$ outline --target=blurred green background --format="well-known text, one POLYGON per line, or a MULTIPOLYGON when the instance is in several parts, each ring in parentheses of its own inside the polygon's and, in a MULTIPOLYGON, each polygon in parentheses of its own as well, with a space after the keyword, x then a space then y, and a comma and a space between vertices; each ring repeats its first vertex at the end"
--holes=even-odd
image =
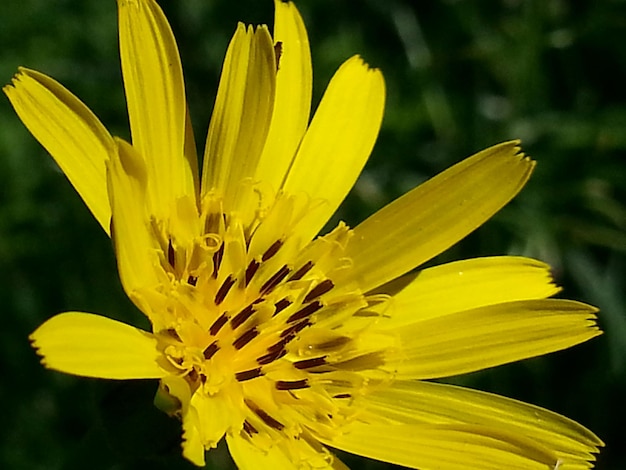
MULTIPOLYGON (((626 302, 625 298, 626 206, 626 1, 615 0, 454 0, 412 1, 404 0, 302 0, 297 3, 307 24, 312 47, 316 101, 340 62, 357 52, 385 73, 388 92, 386 115, 379 141, 362 177, 339 214, 352 226, 395 197, 462 158, 497 142, 519 137, 539 165, 529 185, 504 211, 436 261, 512 252, 551 262, 564 296, 598 305, 605 335, 571 350, 458 378, 455 382, 497 392, 556 410, 588 426, 608 443, 597 464, 602 469, 626 469, 622 430, 626 417, 626 302)), ((6 99, 0 99, 0 301, 3 321, 0 330, 0 403, 3 426, 0 431, 0 467, 4 469, 192 469, 179 455, 180 425, 151 407, 155 382, 120 383, 74 378, 43 369, 29 345, 27 335, 52 314, 68 310, 97 312, 143 326, 146 322, 125 297, 118 280, 110 242, 51 159, 20 123, 6 99)), ((8 83, 19 64, 53 75, 88 104, 114 134, 129 137, 117 49, 116 6, 114 0, 7 0, 0 3, 0 82, 8 83)), ((197 141, 204 140, 225 47, 238 21, 272 24, 272 0, 165 0, 160 2, 171 22, 180 46, 197 141)), ((223 448, 209 454, 209 468, 232 468, 226 452, 223 448)), ((353 468, 380 469, 392 467, 354 457, 345 458, 353 468)))

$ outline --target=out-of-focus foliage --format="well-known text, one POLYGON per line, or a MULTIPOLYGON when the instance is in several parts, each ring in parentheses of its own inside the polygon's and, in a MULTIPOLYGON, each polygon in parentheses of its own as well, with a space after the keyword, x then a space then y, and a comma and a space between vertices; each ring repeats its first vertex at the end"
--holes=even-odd
MULTIPOLYGON (((339 215, 353 225, 398 195, 463 157, 492 144, 514 138, 523 138, 525 150, 540 162, 531 183, 515 201, 483 227, 437 260, 514 252, 550 261, 566 296, 599 305, 605 336, 569 351, 460 378, 458 383, 490 390, 548 407, 578 420, 598 433, 608 444, 597 467, 608 469, 626 468, 621 425, 626 419, 626 292, 625 288, 626 220, 626 2, 622 0, 489 0, 435 0, 421 3, 408 0, 302 0, 297 3, 308 26, 313 52, 316 100, 340 62, 356 53, 383 70, 387 81, 388 105, 380 139, 361 179, 339 215)), ((0 102, 0 300, 3 321, 0 333, 2 428, 0 435, 0 467, 8 469, 191 469, 179 454, 179 424, 152 408, 153 382, 120 383, 73 378, 42 369, 26 336, 53 313, 69 310, 93 311, 146 327, 145 321, 121 292, 110 242, 45 152, 26 131, 6 100, 0 102)), ((0 78, 6 84, 20 64, 54 76, 85 101, 115 135, 129 136, 117 51, 116 8, 114 0, 6 0, 0 3, 0 78)), ((168 0, 161 3, 172 23, 181 51, 197 141, 203 143, 224 52, 237 21, 272 23, 273 9, 271 0, 168 0)), ((224 448, 210 454, 210 468, 232 468, 224 448)), ((390 466, 350 457, 345 460, 355 468, 383 469, 390 466)))

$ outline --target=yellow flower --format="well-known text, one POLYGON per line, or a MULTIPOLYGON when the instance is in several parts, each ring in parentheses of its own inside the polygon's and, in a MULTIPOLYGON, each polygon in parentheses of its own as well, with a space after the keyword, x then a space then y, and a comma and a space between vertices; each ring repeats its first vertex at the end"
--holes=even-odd
POLYGON ((341 224, 324 236, 315 238, 350 190, 372 150, 382 119, 385 93, 382 75, 355 55, 337 70, 310 124, 311 62, 306 30, 295 5, 277 0, 273 37, 265 26, 249 27, 240 24, 228 48, 206 144, 200 181, 177 47, 166 19, 154 0, 119 0, 120 50, 133 145, 111 136, 86 106, 51 77, 23 68, 4 90, 22 121, 55 159, 114 243, 121 279, 128 296, 152 322, 152 333, 101 316, 76 312, 61 313, 47 321, 30 336, 46 367, 71 374, 112 379, 160 379, 156 405, 183 420, 183 455, 197 465, 204 465, 204 452, 224 438, 239 468, 345 468, 327 447, 419 469, 589 469, 602 442, 579 424, 546 410, 487 393, 425 381, 483 369, 566 348, 598 335, 593 307, 575 301, 546 299, 558 291, 545 264, 531 259, 507 256, 465 260, 409 273, 477 228, 511 199, 527 181, 534 165, 513 141, 500 144, 472 156, 401 197, 353 229, 341 224))

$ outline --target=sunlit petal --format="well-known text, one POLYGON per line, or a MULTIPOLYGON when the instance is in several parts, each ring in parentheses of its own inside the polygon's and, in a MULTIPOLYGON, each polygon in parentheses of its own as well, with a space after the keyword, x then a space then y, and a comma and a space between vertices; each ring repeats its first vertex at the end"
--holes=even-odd
POLYGON ((262 452, 238 435, 228 435, 227 440, 230 453, 238 468, 242 470, 254 470, 259 468, 292 469, 300 468, 286 456, 278 447, 274 447, 268 451, 262 452))
POLYGON ((114 379, 140 379, 164 377, 167 373, 160 365, 161 354, 157 349, 157 342, 151 334, 122 323, 97 315, 75 312, 69 312, 54 316, 39 327, 30 337, 33 344, 46 367, 63 372, 81 376, 114 379))
POLYGON ((202 192, 215 191, 222 196, 228 210, 237 210, 240 203, 242 181, 254 176, 270 125, 273 107, 276 78, 276 63, 273 43, 267 27, 263 26, 252 28, 239 24, 227 52, 206 143, 202 176, 202 192))
POLYGON ((367 424, 357 422, 347 426, 344 433, 327 443, 336 448, 386 462, 421 470, 544 470, 557 468, 558 457, 547 449, 529 439, 516 435, 474 425, 401 425, 367 424))
POLYGON ((510 432, 530 437, 541 445, 553 451, 563 463, 587 466, 587 460, 593 460, 593 456, 603 444, 593 433, 572 420, 542 408, 492 394, 443 384, 414 381, 398 381, 391 387, 375 391, 363 399, 364 408, 374 414, 376 420, 409 424, 472 424, 495 429, 505 429, 510 432))
POLYGON ((11 83, 3 88, 18 115, 28 129, 52 156, 80 195, 104 230, 109 234, 110 211, 107 193, 105 162, 114 151, 113 139, 95 115, 77 98, 56 81, 46 75, 21 67, 11 83))
POLYGON ((233 434, 228 434, 227 439, 229 450, 237 466, 241 470, 272 469, 291 469, 312 468, 323 470, 349 470, 341 460, 318 444, 314 444, 316 448, 311 448, 311 442, 307 439, 301 439, 288 444, 291 448, 291 452, 297 455, 309 455, 309 459, 301 461, 293 455, 289 455, 280 445, 275 445, 262 451, 242 436, 233 434))
POLYGON ((319 217, 300 229, 305 238, 313 238, 336 210, 356 181, 371 152, 378 134, 382 120, 385 98, 385 86, 383 76, 379 70, 370 68, 360 57, 356 56, 343 63, 329 84, 298 151, 283 187, 285 192, 294 193, 304 192, 314 201, 319 199, 323 205, 319 217))
POLYGON ((152 211, 157 214, 167 210, 178 197, 195 194, 193 169, 197 163, 186 158, 191 155, 184 151, 186 135, 186 104, 182 70, 176 43, 169 25, 159 6, 152 0, 118 0, 120 52, 133 145, 146 159, 146 167, 149 175, 148 202, 152 211))
POLYGON ((414 189, 377 212, 356 227, 347 250, 355 265, 348 275, 366 291, 394 279, 444 251, 481 225, 515 196, 530 176, 534 163, 523 154, 518 146, 519 142, 515 141, 497 145, 481 152, 457 164, 414 189))
POLYGON ((424 320, 392 330, 400 339, 398 351, 389 353, 389 366, 402 378, 420 379, 439 378, 475 371, 563 349, 585 341, 601 333, 595 322, 595 308, 578 302, 555 299, 519 301, 492 305, 424 320))
POLYGON ((389 320, 381 323, 382 328, 397 327, 410 323, 465 310, 506 302, 544 298, 553 295, 560 290, 553 283, 548 264, 522 257, 500 256, 471 259, 449 263, 423 270, 416 275, 410 274, 394 283, 381 287, 381 292, 393 292, 398 284, 406 284, 394 295, 388 312, 389 320))
POLYGON ((271 124, 255 178, 268 184, 275 191, 281 187, 285 176, 308 125, 311 104, 312 84, 312 68, 308 37, 302 18, 293 3, 275 0, 275 18, 273 38, 278 56, 276 82, 276 92, 271 124))
POLYGON ((112 221, 112 233, 121 281, 127 293, 132 297, 134 291, 143 287, 158 285, 162 278, 159 272, 157 253, 158 247, 149 229, 149 220, 147 211, 146 190, 148 176, 146 167, 142 157, 131 145, 119 139, 117 145, 118 150, 108 163, 108 178, 110 202, 113 216, 112 221))

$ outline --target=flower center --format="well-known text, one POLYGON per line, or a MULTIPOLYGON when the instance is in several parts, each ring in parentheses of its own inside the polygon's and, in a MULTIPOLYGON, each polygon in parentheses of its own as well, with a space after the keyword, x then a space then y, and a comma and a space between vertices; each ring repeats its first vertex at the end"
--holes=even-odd
MULTIPOLYGON (((239 432, 260 447, 311 432, 329 436, 353 414, 348 405, 371 380, 383 380, 371 372, 384 363, 383 346, 363 343, 362 332, 381 313, 385 298, 364 295, 353 286, 337 284, 333 279, 351 263, 342 254, 351 231, 343 224, 327 235, 310 242, 298 238, 297 226, 304 212, 297 212, 297 199, 279 196, 272 208, 248 220, 216 210, 220 205, 219 200, 205 201, 205 209, 198 225, 201 229, 185 242, 171 235, 160 237, 161 254, 160 263, 169 281, 150 294, 161 299, 160 314, 153 323, 165 358, 174 375, 184 379, 190 392, 192 402, 216 400, 229 411, 221 422, 213 416, 199 417, 199 422, 210 422, 215 429, 204 436, 205 446, 214 446, 226 432, 239 432)), ((193 405, 197 408, 210 409, 209 405, 193 405)))

